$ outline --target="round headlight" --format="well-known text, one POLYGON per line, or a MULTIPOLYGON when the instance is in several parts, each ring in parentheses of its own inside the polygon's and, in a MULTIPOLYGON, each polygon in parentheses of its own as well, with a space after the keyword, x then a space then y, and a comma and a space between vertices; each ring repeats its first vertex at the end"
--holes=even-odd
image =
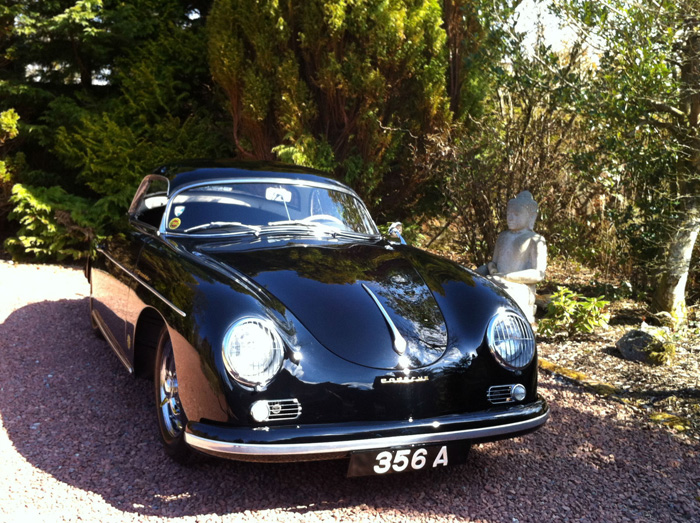
POLYGON ((511 311, 500 311, 490 321, 487 332, 487 339, 489 347, 499 363, 510 370, 519 370, 527 366, 533 359, 535 352, 535 344, 534 335, 528 322, 520 315, 511 311))
POLYGON ((284 350, 282 341, 274 326, 266 320, 248 318, 237 321, 227 332, 223 342, 223 351, 224 361, 227 369, 234 379, 246 385, 253 386, 263 386, 270 382, 280 369, 284 358, 284 350))

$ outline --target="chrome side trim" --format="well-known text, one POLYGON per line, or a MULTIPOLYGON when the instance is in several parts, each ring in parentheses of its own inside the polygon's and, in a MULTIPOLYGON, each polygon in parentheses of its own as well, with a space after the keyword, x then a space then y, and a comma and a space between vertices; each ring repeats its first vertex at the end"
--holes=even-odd
POLYGON ((403 355, 406 349, 407 345, 406 341, 398 330, 385 308, 384 308, 376 295, 363 283, 362 286, 373 300, 381 312, 391 332, 393 341, 394 349, 399 355, 403 355))
POLYGON ((94 309, 91 312, 93 319, 106 340, 120 361, 126 368, 130 374, 134 374, 134 368, 129 361, 120 348, 119 344, 114 337, 111 331, 107 327, 99 312, 94 309))
POLYGON ((288 444, 252 444, 225 442, 204 438, 185 431, 185 441, 194 448, 202 452, 235 456, 296 456, 346 453, 350 452, 422 444, 439 443, 451 441, 487 438, 534 429, 545 423, 549 416, 549 410, 537 418, 494 427, 488 427, 427 434, 421 434, 343 441, 288 444))
POLYGON ((123 271, 152 293, 182 317, 186 317, 186 313, 180 309, 167 299, 161 294, 142 279, 121 264, 101 248, 98 247, 97 250, 123 271))

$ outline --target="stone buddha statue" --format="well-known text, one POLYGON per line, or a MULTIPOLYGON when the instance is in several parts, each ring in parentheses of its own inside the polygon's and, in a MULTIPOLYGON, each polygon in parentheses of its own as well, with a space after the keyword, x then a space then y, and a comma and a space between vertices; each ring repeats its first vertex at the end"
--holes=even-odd
POLYGON ((477 269, 477 272, 489 278, 503 288, 513 298, 523 311, 530 322, 534 322, 536 284, 544 278, 547 262, 547 249, 545 239, 533 231, 538 209, 537 204, 529 191, 523 191, 507 203, 507 218, 508 230, 500 233, 497 239, 492 260, 477 269))

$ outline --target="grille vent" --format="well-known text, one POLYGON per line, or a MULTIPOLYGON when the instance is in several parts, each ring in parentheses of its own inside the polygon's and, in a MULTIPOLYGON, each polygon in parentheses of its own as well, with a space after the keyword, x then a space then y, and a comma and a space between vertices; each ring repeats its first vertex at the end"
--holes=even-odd
POLYGON ((268 405, 269 413, 268 420, 293 420, 298 418, 301 414, 302 408, 300 402, 296 399, 286 399, 282 400, 274 400, 268 401, 268 405))
POLYGON ((515 385, 499 385, 490 387, 487 392, 487 400, 493 404, 502 404, 509 403, 515 401, 512 396, 512 392, 515 385))

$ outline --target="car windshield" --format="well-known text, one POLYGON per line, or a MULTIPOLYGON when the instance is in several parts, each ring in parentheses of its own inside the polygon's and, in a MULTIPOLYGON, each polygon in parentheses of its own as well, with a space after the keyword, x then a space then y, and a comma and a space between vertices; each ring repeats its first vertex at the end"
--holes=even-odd
POLYGON ((247 232, 255 234, 278 231, 309 230, 338 234, 342 233, 368 235, 379 235, 378 231, 363 203, 353 193, 324 186, 293 183, 274 183, 262 181, 257 182, 211 184, 193 187, 176 194, 169 207, 165 225, 168 233, 205 234, 225 234, 247 232))

